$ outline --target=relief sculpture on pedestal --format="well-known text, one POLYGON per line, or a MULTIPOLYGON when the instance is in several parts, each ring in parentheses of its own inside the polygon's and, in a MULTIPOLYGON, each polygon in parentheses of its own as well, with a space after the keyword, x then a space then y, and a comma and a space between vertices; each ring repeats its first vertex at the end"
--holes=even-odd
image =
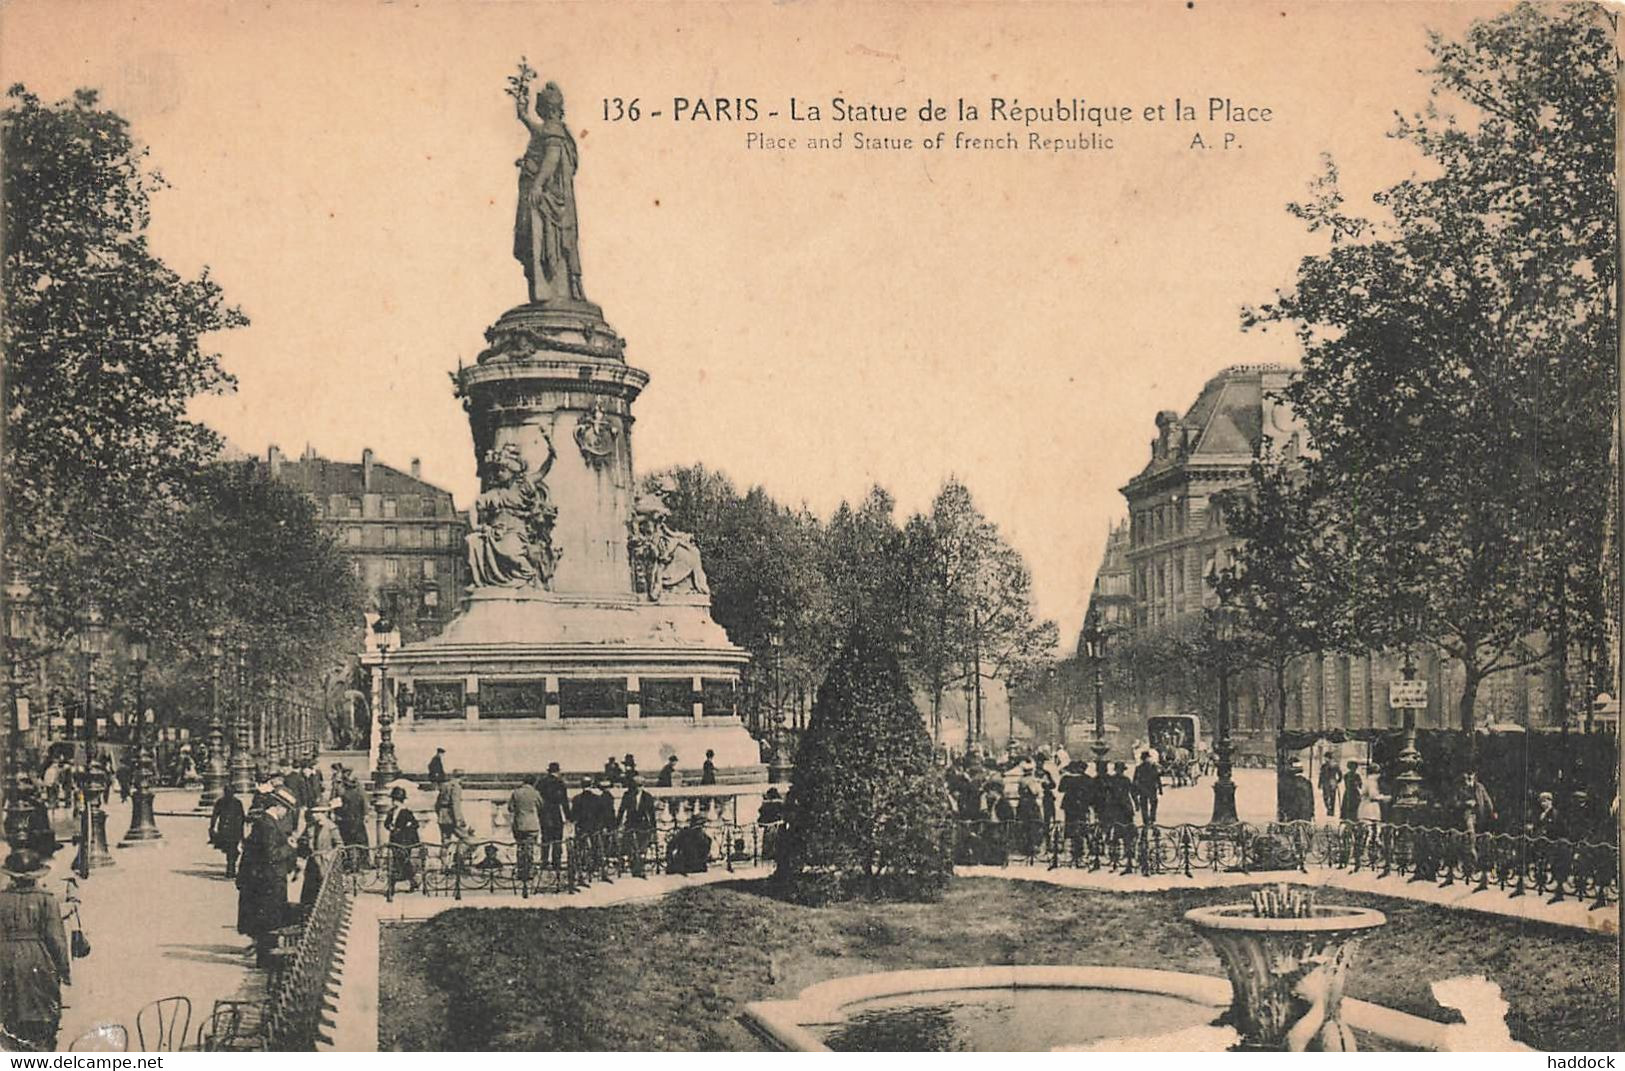
POLYGON ((665 500, 676 488, 668 476, 655 492, 639 495, 635 501, 629 544, 637 586, 652 602, 658 602, 667 594, 709 595, 709 586, 693 535, 670 528, 670 510, 665 500))
POLYGON ((556 455, 551 442, 544 437, 549 452, 540 470, 533 478, 526 475, 527 465, 517 445, 511 442, 486 453, 481 493, 476 501, 477 525, 468 537, 468 557, 472 587, 536 587, 549 590, 561 555, 551 539, 558 509, 549 502, 545 477, 556 455))

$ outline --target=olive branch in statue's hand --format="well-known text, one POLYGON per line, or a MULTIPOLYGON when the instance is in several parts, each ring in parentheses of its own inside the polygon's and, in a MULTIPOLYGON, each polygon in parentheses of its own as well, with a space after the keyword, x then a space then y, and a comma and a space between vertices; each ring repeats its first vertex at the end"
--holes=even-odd
POLYGON ((517 73, 512 75, 508 76, 506 93, 514 98, 518 103, 522 104, 529 98, 529 85, 537 77, 537 72, 529 67, 526 57, 522 56, 519 62, 517 73))

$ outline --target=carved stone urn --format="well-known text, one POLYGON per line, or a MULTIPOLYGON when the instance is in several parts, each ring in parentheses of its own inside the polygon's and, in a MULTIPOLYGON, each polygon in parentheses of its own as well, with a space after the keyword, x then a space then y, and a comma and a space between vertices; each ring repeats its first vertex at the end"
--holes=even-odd
POLYGON ((1183 916, 1214 946, 1230 978, 1234 998, 1227 1019, 1243 1039, 1237 1047, 1244 1051, 1356 1051, 1352 1030, 1340 1019, 1346 972, 1359 940, 1366 932, 1386 924, 1385 914, 1375 910, 1339 905, 1315 905, 1310 893, 1282 888, 1255 894, 1252 904, 1220 905, 1190 910, 1183 916))

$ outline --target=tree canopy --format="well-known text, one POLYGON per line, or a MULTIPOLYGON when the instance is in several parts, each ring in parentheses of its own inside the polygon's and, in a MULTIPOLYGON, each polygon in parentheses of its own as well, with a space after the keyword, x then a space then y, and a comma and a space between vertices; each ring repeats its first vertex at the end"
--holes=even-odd
POLYGON ((1557 622, 1596 637, 1611 420, 1617 394, 1613 127, 1615 58, 1609 21, 1593 6, 1540 9, 1526 3, 1499 17, 1475 22, 1459 42, 1432 36, 1434 95, 1423 112, 1399 120, 1393 135, 1415 145, 1432 172, 1394 184, 1375 196, 1377 211, 1363 217, 1346 211, 1333 162, 1292 211, 1329 240, 1326 252, 1303 258, 1293 288, 1243 315, 1247 324, 1292 323, 1303 347, 1303 372, 1286 391, 1315 447, 1302 475, 1328 550, 1323 587, 1337 595, 1335 635, 1352 650, 1432 643, 1465 667, 1459 720, 1471 730, 1477 688, 1485 677, 1550 658, 1552 649, 1531 639, 1557 622))
POLYGON ((4 464, 0 468, 5 514, 5 558, 9 573, 24 575, 39 594, 48 626, 69 629, 89 597, 99 600, 113 619, 126 616, 136 578, 149 567, 136 537, 153 512, 177 500, 194 473, 218 453, 220 438, 185 413, 194 396, 231 389, 233 381, 203 337, 247 324, 206 272, 194 279, 183 278, 152 253, 146 240, 150 195, 164 184, 120 115, 98 108, 96 93, 83 89, 70 100, 50 105, 15 85, 3 116, 5 252, 2 273, 8 308, 0 338, 6 351, 4 464))

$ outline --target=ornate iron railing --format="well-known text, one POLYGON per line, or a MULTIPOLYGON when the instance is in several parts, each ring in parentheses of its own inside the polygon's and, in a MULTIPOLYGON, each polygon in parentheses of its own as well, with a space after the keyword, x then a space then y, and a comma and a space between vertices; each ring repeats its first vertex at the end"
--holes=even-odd
POLYGON ((1133 824, 960 821, 955 844, 956 862, 965 865, 1037 865, 1119 871, 1124 874, 1193 876, 1199 870, 1244 872, 1320 868, 1487 889, 1492 886, 1515 896, 1534 894, 1559 902, 1570 899, 1588 901, 1594 910, 1619 902, 1619 852, 1618 845, 1499 833, 1470 833, 1459 830, 1368 822, 1146 826, 1133 824))
MULTIPOLYGON (((678 829, 620 830, 547 841, 461 840, 448 844, 353 846, 342 848, 340 869, 350 894, 380 894, 391 900, 400 895, 448 896, 458 900, 469 894, 533 895, 571 893, 601 881, 699 869, 697 861, 681 854, 678 829)), ((728 871, 770 860, 775 828, 719 821, 704 828, 709 842, 704 861, 706 870, 721 867, 728 871)))

